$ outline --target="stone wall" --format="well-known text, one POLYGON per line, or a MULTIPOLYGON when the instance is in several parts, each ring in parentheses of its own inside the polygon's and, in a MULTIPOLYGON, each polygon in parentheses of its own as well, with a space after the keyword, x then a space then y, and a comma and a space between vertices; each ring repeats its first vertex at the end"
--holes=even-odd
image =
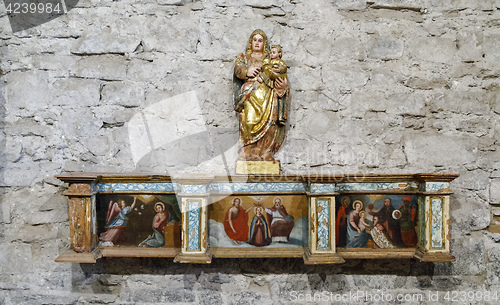
POLYGON ((146 0, 83 0, 67 14, 39 26, 13 34, 4 6, 0 4, 0 113, 1 119, 0 304, 130 304, 137 303, 272 304, 287 303, 316 292, 353 293, 360 291, 392 294, 407 293, 425 296, 423 303, 431 303, 429 293, 440 293, 441 300, 447 291, 498 291, 500 287, 500 229, 496 217, 500 217, 500 0, 376 0, 372 1, 350 0, 240 0, 146 0), (310 267, 295 259, 215 259, 210 266, 173 264, 170 259, 101 259, 96 265, 55 263, 53 259, 69 248, 68 203, 61 194, 65 186, 52 176, 63 172, 82 171, 113 172, 194 172, 225 173, 221 153, 227 151, 227 164, 233 168, 237 123, 232 104, 232 65, 237 55, 242 52, 252 29, 263 28, 272 42, 282 44, 292 90, 292 106, 287 139, 279 154, 285 174, 316 173, 457 173, 461 176, 451 184, 455 194, 451 201, 452 254, 458 258, 455 263, 420 263, 410 260, 349 260, 344 265, 310 267), (164 140, 146 147, 133 134, 132 118, 153 112, 166 125, 152 132, 164 140), (173 109, 160 114, 153 111, 159 103, 173 109), (178 97, 191 93, 190 105, 178 97))

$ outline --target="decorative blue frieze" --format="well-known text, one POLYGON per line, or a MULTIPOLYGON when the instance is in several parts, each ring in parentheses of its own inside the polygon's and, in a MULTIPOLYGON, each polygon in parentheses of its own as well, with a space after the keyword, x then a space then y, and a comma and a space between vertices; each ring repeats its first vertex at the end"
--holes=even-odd
POLYGON ((207 186, 205 185, 181 185, 181 192, 184 194, 203 194, 207 193, 207 186))
POLYGON ((237 192, 242 193, 248 193, 271 192, 305 192, 305 187, 304 183, 277 183, 258 182, 254 183, 214 183, 210 185, 210 191, 218 193, 233 193, 237 192))
POLYGON ((431 201, 431 248, 443 248, 444 231, 443 226, 443 200, 440 198, 432 198, 431 201))
POLYGON ((200 202, 196 200, 189 200, 188 203, 188 245, 187 250, 200 250, 200 202))
POLYGON ((448 182, 426 182, 425 185, 425 191, 428 192, 437 192, 444 189, 448 189, 450 185, 449 184, 448 182))
POLYGON ((394 183, 337 183, 337 192, 348 191, 369 191, 390 190, 409 190, 416 191, 418 188, 418 184, 415 182, 398 182, 394 183))
POLYGON ((99 192, 118 191, 157 191, 174 192, 178 190, 178 186, 173 183, 97 183, 97 189, 99 192))
POLYGON ((318 213, 317 217, 318 221, 318 226, 317 237, 318 241, 317 245, 318 249, 329 249, 330 231, 330 204, 329 200, 317 200, 318 213))
POLYGON ((311 183, 310 188, 310 192, 314 194, 334 193, 336 190, 336 186, 335 184, 315 183, 311 183))

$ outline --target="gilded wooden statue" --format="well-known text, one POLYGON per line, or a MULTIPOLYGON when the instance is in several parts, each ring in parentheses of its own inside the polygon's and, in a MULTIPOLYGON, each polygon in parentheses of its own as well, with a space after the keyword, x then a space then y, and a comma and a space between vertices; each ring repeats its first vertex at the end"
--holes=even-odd
POLYGON ((233 82, 234 86, 234 108, 239 114, 240 147, 238 161, 264 161, 276 163, 274 156, 282 145, 285 137, 285 128, 288 115, 290 89, 287 76, 287 66, 281 58, 283 49, 278 45, 274 45, 269 48, 268 38, 262 30, 256 29, 249 37, 245 53, 240 55, 235 61, 233 82))

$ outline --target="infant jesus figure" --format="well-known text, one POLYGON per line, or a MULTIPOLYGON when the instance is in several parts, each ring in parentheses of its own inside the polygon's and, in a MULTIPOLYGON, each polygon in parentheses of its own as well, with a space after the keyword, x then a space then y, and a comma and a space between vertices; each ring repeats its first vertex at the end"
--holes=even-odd
POLYGON ((287 78, 287 66, 285 62, 281 59, 282 55, 282 49, 280 45, 273 45, 271 48, 270 59, 266 59, 263 61, 262 72, 260 75, 262 82, 266 84, 270 88, 274 88, 274 81, 279 78, 283 79, 287 78))

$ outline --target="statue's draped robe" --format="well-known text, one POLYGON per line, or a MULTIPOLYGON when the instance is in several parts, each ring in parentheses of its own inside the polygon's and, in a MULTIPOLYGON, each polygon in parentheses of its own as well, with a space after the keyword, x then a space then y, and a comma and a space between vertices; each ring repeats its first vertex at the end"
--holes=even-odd
POLYGON ((252 66, 262 67, 262 61, 254 58, 248 59, 243 53, 235 62, 234 75, 233 81, 234 87, 234 106, 236 111, 240 113, 239 127, 240 131, 240 137, 245 155, 245 159, 250 160, 269 160, 278 151, 282 144, 285 136, 285 127, 288 114, 289 92, 288 86, 284 94, 280 97, 274 88, 269 86, 269 82, 265 81, 261 83, 255 78, 248 78, 246 75, 249 67, 252 66))

